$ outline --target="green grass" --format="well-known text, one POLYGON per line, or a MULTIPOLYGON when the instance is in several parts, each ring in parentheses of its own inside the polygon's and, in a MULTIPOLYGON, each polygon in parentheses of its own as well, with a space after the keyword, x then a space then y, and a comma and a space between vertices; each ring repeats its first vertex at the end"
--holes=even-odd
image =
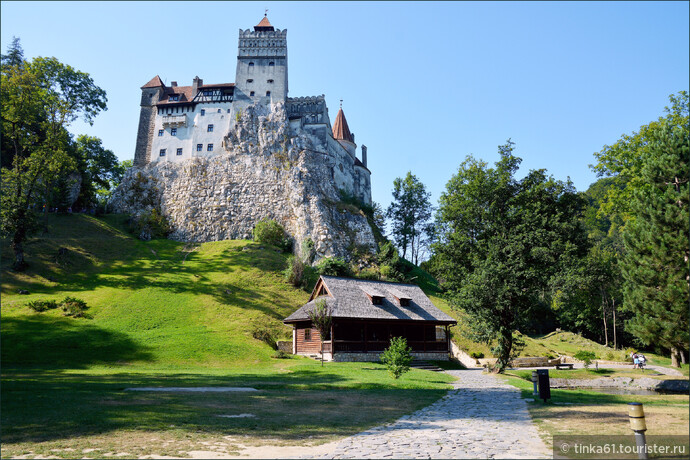
MULTIPOLYGON (((628 368, 605 368, 597 369, 593 368, 587 369, 559 370, 549 369, 549 374, 550 378, 572 379, 591 379, 620 377, 639 378, 652 378, 661 380, 672 379, 678 379, 678 377, 661 374, 649 369, 645 370, 628 368)), ((524 380, 531 382, 532 370, 508 370, 505 374, 518 377, 524 380)))
POLYGON ((205 443, 225 443, 226 452, 239 452, 247 444, 303 444, 324 442, 393 420, 429 404, 445 394, 452 376, 414 369, 397 380, 391 378, 382 365, 373 363, 320 363, 304 358, 272 359, 273 349, 251 336, 255 325, 268 326, 287 339, 291 330, 280 322, 308 299, 308 293, 291 287, 281 276, 287 257, 276 248, 239 240, 189 245, 164 239, 144 242, 132 238, 125 230, 123 215, 98 218, 82 215, 50 216, 50 234, 38 236, 26 244, 26 257, 31 267, 21 274, 9 270, 13 256, 5 240, 2 249, 2 319, 0 327, 2 370, 2 456, 53 455, 72 458, 87 455, 90 448, 98 449, 98 456, 127 452, 135 456, 150 454, 184 456, 185 450, 205 450, 205 443), (87 318, 65 318, 60 310, 37 313, 27 307, 29 300, 60 300, 66 296, 81 298, 88 303, 87 318), (256 393, 142 393, 123 390, 135 386, 249 386, 261 390, 256 393), (218 417, 240 413, 255 414, 250 418, 218 417), (20 289, 29 291, 29 295, 18 295, 20 289))

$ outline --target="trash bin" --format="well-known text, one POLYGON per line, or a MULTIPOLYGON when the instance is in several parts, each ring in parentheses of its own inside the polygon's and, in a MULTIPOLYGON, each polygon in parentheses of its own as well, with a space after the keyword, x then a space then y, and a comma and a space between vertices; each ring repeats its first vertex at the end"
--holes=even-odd
POLYGON ((542 369, 538 370, 537 369, 539 398, 544 400, 544 402, 551 397, 550 394, 550 382, 549 378, 548 369, 542 369))

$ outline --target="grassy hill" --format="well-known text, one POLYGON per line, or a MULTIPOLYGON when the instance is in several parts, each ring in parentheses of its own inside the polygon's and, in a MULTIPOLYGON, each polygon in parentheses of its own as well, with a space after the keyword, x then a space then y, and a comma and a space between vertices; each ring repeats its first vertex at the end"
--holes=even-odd
POLYGON ((2 262, 2 362, 4 367, 19 365, 44 365, 80 367, 96 364, 119 364, 220 367, 230 365, 247 366, 270 360, 271 348, 252 337, 252 330, 257 326, 270 327, 288 337, 290 332, 280 321, 307 300, 308 294, 293 288, 283 281, 280 273, 285 263, 285 256, 272 247, 264 247, 249 241, 224 241, 192 245, 166 240, 143 242, 133 238, 123 230, 123 216, 110 216, 100 219, 85 215, 51 216, 49 234, 38 237, 26 245, 27 259, 32 265, 24 274, 9 271, 12 255, 7 245, 3 245, 2 262), (32 300, 60 300, 66 296, 76 297, 87 301, 89 318, 65 318, 59 310, 36 313, 26 306, 32 300), (18 295, 19 289, 28 291, 30 295, 18 295))

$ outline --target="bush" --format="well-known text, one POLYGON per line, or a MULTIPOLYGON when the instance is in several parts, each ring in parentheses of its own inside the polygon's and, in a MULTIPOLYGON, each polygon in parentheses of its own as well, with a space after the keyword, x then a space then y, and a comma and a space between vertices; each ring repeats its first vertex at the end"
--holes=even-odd
POLYGON ((254 241, 264 244, 268 244, 276 246, 280 246, 285 238, 285 230, 279 223, 272 219, 263 219, 257 223, 253 231, 253 237, 254 241))
POLYGON ((281 350, 279 350, 271 356, 272 358, 279 359, 291 359, 292 355, 281 350))
POLYGON ((27 306, 36 312, 43 312, 49 310, 58 308, 58 303, 54 300, 36 300, 28 303, 27 306))
POLYGON ((580 350, 574 356, 575 359, 581 360, 584 364, 585 368, 587 369, 592 362, 596 357, 595 353, 590 351, 580 350))
POLYGON ((287 261, 288 264, 286 268, 283 272, 284 277, 287 282, 296 287, 301 287, 304 281, 305 265, 299 257, 290 256, 287 261))
POLYGON ((471 357, 477 360, 477 359, 481 359, 485 356, 483 352, 473 352, 469 354, 471 357))
POLYGON ((625 354, 624 361, 633 363, 633 359, 631 356, 635 351, 635 349, 633 348, 628 348, 625 350, 625 354))
POLYGON ((395 337, 391 339, 390 346, 385 350, 381 356, 381 360, 386 366, 389 372, 394 379, 398 379, 403 374, 409 371, 409 366, 412 360, 412 356, 410 354, 412 348, 408 348, 406 339, 402 337, 395 337))
POLYGON ((86 302, 80 299, 75 298, 71 297, 65 297, 60 304, 61 307, 65 316, 74 317, 85 317, 85 312, 88 308, 86 302))
POLYGON ((260 340, 270 346, 273 350, 278 350, 277 340, 279 335, 276 330, 267 325, 255 325, 252 331, 252 337, 255 339, 260 340))
POLYGON ((304 264, 311 265, 314 259, 315 255, 315 248, 314 250, 315 244, 311 238, 306 238, 308 239, 303 240, 301 246, 301 252, 302 260, 304 264))
POLYGON ((154 238, 165 238, 171 233, 172 229, 166 217, 155 209, 154 209, 149 212, 140 214, 130 219, 128 223, 130 232, 137 234, 138 238, 144 241, 148 241, 154 238))
POLYGON ((349 265, 343 260, 339 258, 335 257, 329 258, 324 258, 320 260, 316 267, 318 272, 320 275, 335 276, 352 276, 351 270, 349 265))

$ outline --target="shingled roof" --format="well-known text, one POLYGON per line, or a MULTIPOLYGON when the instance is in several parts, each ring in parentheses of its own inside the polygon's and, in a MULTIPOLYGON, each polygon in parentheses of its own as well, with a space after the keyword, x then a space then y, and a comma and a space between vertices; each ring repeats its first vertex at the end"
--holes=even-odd
POLYGON ((153 78, 147 83, 140 88, 146 88, 163 87, 165 86, 162 81, 158 75, 157 75, 153 78))
POLYGON ((457 321, 437 308, 417 285, 366 280, 327 276, 321 276, 308 303, 300 308, 283 321, 289 323, 309 320, 308 313, 314 310, 317 299, 324 299, 331 308, 333 318, 369 319, 374 320, 407 320, 451 324, 457 323, 457 321), (383 298, 381 305, 373 305, 366 293, 368 291, 382 294, 383 298), (315 295, 322 282, 331 295, 316 297, 315 295), (401 306, 395 298, 401 296, 410 299, 409 306, 401 306))
POLYGON ((255 26, 254 27, 255 31, 273 31, 274 27, 271 25, 265 14, 265 17, 255 26))
POLYGON ((353 143, 352 135, 351 134, 346 120, 342 108, 340 108, 333 125, 333 138, 337 140, 345 140, 353 143))

